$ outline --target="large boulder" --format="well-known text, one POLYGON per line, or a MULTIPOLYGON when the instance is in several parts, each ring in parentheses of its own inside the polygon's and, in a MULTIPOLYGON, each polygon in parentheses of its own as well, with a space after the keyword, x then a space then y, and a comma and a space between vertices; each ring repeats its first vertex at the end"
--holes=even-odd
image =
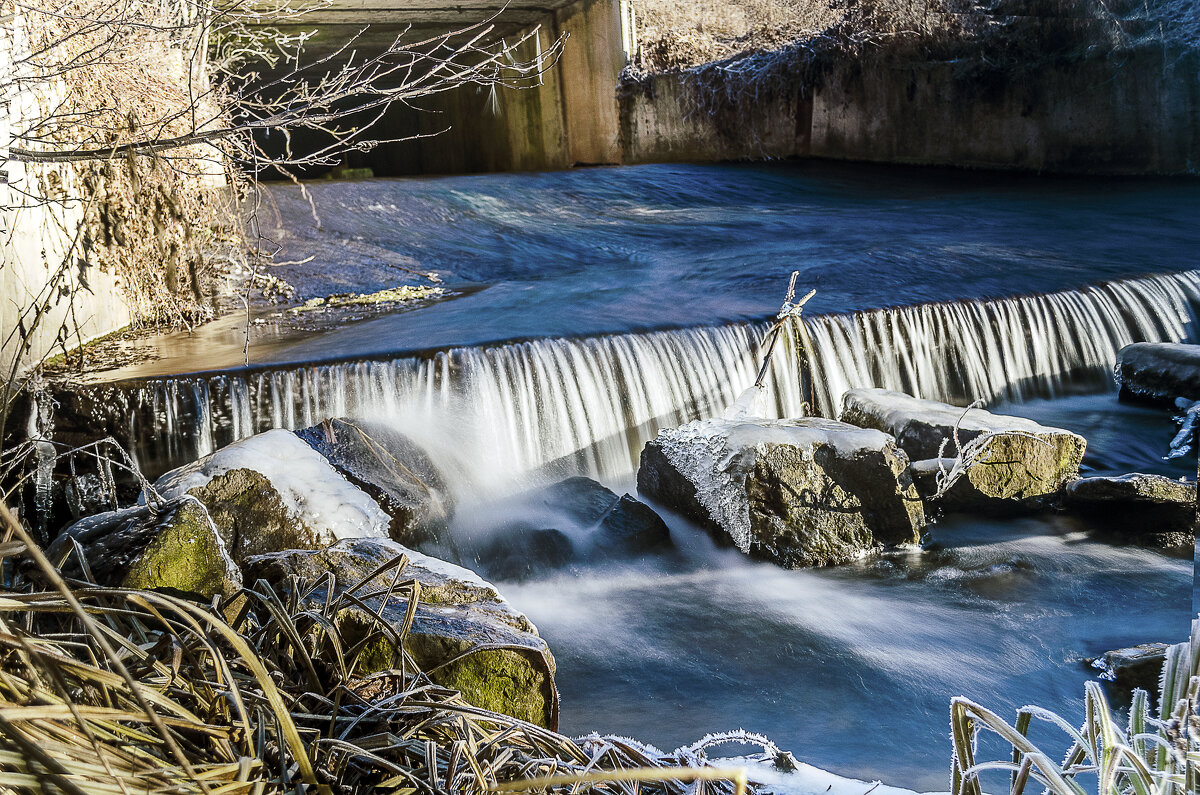
POLYGON ((208 508, 209 514, 234 559, 239 562, 249 556, 285 549, 316 549, 331 543, 335 538, 320 526, 310 526, 289 509, 280 493, 266 476, 251 469, 239 468, 218 474, 206 483, 188 490, 187 494, 195 497, 208 508))
POLYGON ((1173 480, 1164 476, 1134 473, 1117 477, 1092 477, 1076 480, 1066 486, 1065 503, 1067 508, 1085 518, 1091 526, 1152 546, 1191 549, 1196 528, 1196 483, 1173 480))
POLYGON ((74 524, 55 540, 48 550, 51 561, 64 561, 63 570, 68 577, 84 577, 83 566, 74 552, 76 542, 82 549, 90 575, 100 585, 136 589, 163 589, 196 595, 208 600, 215 595, 230 596, 241 588, 243 578, 227 550, 226 544, 201 503, 188 495, 154 507, 142 505, 87 517, 74 524))
POLYGON ((844 563, 881 546, 918 543, 925 521, 922 505, 907 474, 908 460, 889 435, 822 418, 775 420, 746 417, 698 421, 662 432, 643 449, 637 480, 640 493, 696 521, 720 541, 731 543, 746 554, 792 568, 844 563))
MULTIPOLYGON (((278 587, 287 587, 293 577, 310 583, 332 574, 333 596, 356 585, 366 608, 393 628, 402 629, 409 605, 405 590, 388 596, 396 571, 387 569, 370 582, 362 582, 402 553, 410 561, 400 574, 400 582, 415 580, 421 587, 412 625, 404 639, 404 648, 435 683, 461 691, 468 703, 554 729, 558 719, 558 698, 554 683, 555 663, 547 645, 530 621, 501 597, 495 588, 468 570, 381 539, 349 539, 317 551, 294 550, 249 558, 244 567, 248 583, 262 579, 278 587)), ((355 670, 362 675, 398 667, 400 651, 389 637, 380 632, 366 647, 355 670)), ((366 638, 374 623, 359 607, 344 609, 337 618, 350 642, 366 638)), ((307 597, 315 602, 324 602, 329 592, 321 586, 307 597)))
POLYGON ((883 389, 853 389, 844 394, 841 421, 890 433, 914 462, 920 461, 918 479, 930 483, 938 455, 953 456, 958 454, 954 440, 957 427, 958 442, 963 446, 986 434, 987 441, 943 500, 949 509, 1007 511, 1040 508, 1055 500, 1067 483, 1077 478, 1087 440, 1067 430, 1044 426, 1028 419, 992 413, 981 409, 966 409, 883 389))
POLYGON ((452 499, 443 474, 421 447, 406 435, 381 424, 343 419, 328 419, 319 424, 297 431, 297 435, 327 459, 348 480, 372 496, 390 516, 389 532, 392 539, 410 546, 439 541, 453 508, 452 499))
POLYGON ((235 560, 272 551, 297 548, 316 549, 343 538, 387 536, 390 518, 370 496, 346 480, 327 460, 289 430, 272 430, 234 443, 192 463, 163 475, 154 485, 157 492, 169 500, 189 493, 207 506, 235 560))
POLYGON ((1116 370, 1120 399, 1142 402, 1169 407, 1174 406, 1176 399, 1181 398, 1191 401, 1200 401, 1200 345, 1164 343, 1135 343, 1122 348, 1119 353, 1116 370))

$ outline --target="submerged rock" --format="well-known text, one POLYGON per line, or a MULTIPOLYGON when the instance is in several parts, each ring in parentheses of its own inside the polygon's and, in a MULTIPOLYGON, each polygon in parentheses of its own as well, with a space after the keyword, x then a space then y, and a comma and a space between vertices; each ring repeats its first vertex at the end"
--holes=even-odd
POLYGON ((1192 401, 1200 400, 1200 345, 1165 343, 1134 343, 1119 350, 1116 370, 1120 399, 1174 407, 1177 397, 1192 401))
POLYGON ((821 418, 774 420, 748 418, 702 420, 662 432, 643 449, 637 481, 642 494, 695 520, 721 541, 730 542, 746 554, 792 568, 848 562, 880 546, 916 543, 925 524, 923 507, 907 473, 908 459, 889 435, 821 418))
POLYGON ((572 477, 518 495, 490 506, 476 515, 469 524, 468 539, 459 552, 485 575, 501 580, 523 580, 565 567, 575 562, 635 558, 668 550, 673 547, 667 526, 653 509, 628 494, 619 495, 597 482, 585 477, 572 477))
POLYGON ((242 587, 242 578, 221 536, 202 505, 194 498, 184 496, 156 508, 143 505, 88 517, 69 527, 48 549, 49 557, 55 562, 67 560, 62 569, 67 576, 84 577, 83 568, 73 550, 76 541, 82 549, 91 575, 100 585, 136 589, 165 589, 197 595, 206 600, 216 595, 230 596, 242 587))
POLYGON ((520 523, 516 523, 493 532, 475 555, 475 560, 486 575, 500 580, 515 581, 525 580, 566 566, 576 559, 575 549, 566 534, 554 528, 536 528, 520 523))
POLYGON ((845 394, 840 418, 844 422, 893 434, 898 444, 919 466, 916 476, 928 494, 938 454, 957 455, 953 436, 957 425, 959 442, 964 446, 985 434, 991 440, 944 497, 945 507, 954 510, 1012 511, 1043 507, 1057 497, 1067 483, 1077 478, 1087 440, 1071 431, 1045 426, 1024 418, 996 414, 980 409, 964 409, 936 401, 919 399, 903 393, 879 389, 852 389, 845 394))
POLYGON ((1196 526, 1196 508, 1197 492, 1195 483, 1173 480, 1164 476, 1134 473, 1117 477, 1092 477, 1076 480, 1067 486, 1065 496, 1066 507, 1087 519, 1092 526, 1150 545, 1162 547, 1192 547, 1196 526))
POLYGON ((330 419, 295 433, 328 460, 346 478, 376 499, 390 517, 389 532, 391 538, 403 544, 414 545, 439 540, 452 511, 452 501, 442 473, 423 450, 406 435, 382 425, 342 419, 330 419))
POLYGON ((537 490, 527 497, 540 508, 552 514, 557 514, 570 520, 585 534, 589 550, 599 556, 635 556, 672 547, 669 531, 664 521, 648 506, 628 494, 619 496, 598 482, 585 477, 572 477, 537 490))
MULTIPOLYGON (((435 683, 461 691, 468 703, 554 729, 558 719, 558 698, 554 683, 555 663, 547 645, 527 618, 499 596, 495 588, 467 569, 412 551, 394 542, 377 539, 351 539, 317 551, 290 551, 254 557, 245 563, 247 581, 263 580, 284 587, 292 575, 310 583, 332 573, 334 594, 354 586, 402 553, 410 560, 398 579, 419 582, 420 594, 412 626, 404 640, 404 648, 435 683)), ((403 627, 408 606, 407 592, 368 595, 391 588, 396 572, 390 568, 357 590, 367 608, 396 630, 403 627)), ((375 632, 358 663, 359 675, 399 667, 399 650, 390 636, 375 632)), ((352 643, 373 633, 373 621, 360 608, 343 610, 338 619, 352 643)), ((323 602, 327 592, 318 588, 308 598, 323 602)))
POLYGON ((1113 682, 1119 688, 1129 692, 1138 687, 1150 693, 1158 693, 1161 674, 1169 645, 1164 643, 1148 643, 1132 647, 1109 651, 1090 662, 1091 666, 1099 671, 1100 678, 1113 682))

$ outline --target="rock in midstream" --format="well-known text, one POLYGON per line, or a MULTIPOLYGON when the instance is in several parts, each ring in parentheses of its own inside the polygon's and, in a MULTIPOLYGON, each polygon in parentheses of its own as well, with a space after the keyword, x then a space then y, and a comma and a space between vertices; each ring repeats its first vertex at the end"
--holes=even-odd
POLYGON ((1190 401, 1200 401, 1200 345, 1167 343, 1133 343, 1119 350, 1116 370, 1120 399, 1135 401, 1170 407, 1180 398, 1190 401))
POLYGON ((453 510, 453 502, 443 474, 422 448, 408 436, 382 424, 346 419, 329 419, 295 433, 327 459, 346 478, 372 496, 391 518, 389 533, 392 539, 409 546, 442 541, 446 525, 453 510))
POLYGON ((1146 545, 1167 548, 1192 549, 1197 528, 1197 492, 1195 482, 1173 480, 1164 476, 1138 473, 1115 477, 1090 477, 1077 480, 1066 486, 1065 507, 1087 519, 1089 524, 1097 528, 1146 545))
POLYGON ((892 434, 900 447, 914 460, 915 477, 927 497, 931 492, 932 474, 937 468, 937 455, 956 456, 955 431, 962 447, 986 434, 987 442, 942 500, 947 509, 1004 512, 1038 509, 1053 503, 1067 483, 1077 478, 1087 441, 1079 435, 1063 429, 1045 426, 1024 418, 996 414, 980 409, 966 409, 889 390, 868 388, 849 390, 844 396, 840 420, 865 428, 872 428, 892 434))
POLYGON ((1150 693, 1158 692, 1164 663, 1169 645, 1164 643, 1147 643, 1136 646, 1109 651, 1090 661, 1091 666, 1100 672, 1100 678, 1113 682, 1117 688, 1127 691, 1140 688, 1150 693))
POLYGON ((619 495, 596 481, 585 477, 572 477, 513 496, 499 503, 484 517, 475 521, 468 540, 460 544, 460 553, 487 576, 503 580, 522 580, 581 561, 632 558, 661 553, 673 547, 666 523, 648 506, 628 494, 619 495))
POLYGON ((636 556, 652 552, 658 552, 671 547, 669 531, 665 523, 651 508, 628 494, 619 495, 596 481, 585 477, 571 477, 520 496, 534 507, 572 523, 583 534, 587 552, 599 557, 636 556))
POLYGON ((730 542, 746 554, 791 568, 845 563, 880 547, 916 543, 925 525, 924 510, 907 472, 908 458, 888 434, 822 418, 775 420, 746 417, 697 421, 662 432, 644 448, 637 478, 639 493, 698 522, 720 541, 730 542))
MULTIPOLYGON (((555 664, 551 651, 530 621, 501 597, 494 587, 467 569, 413 551, 391 541, 380 539, 347 539, 320 551, 294 550, 253 557, 244 564, 247 582, 262 580, 285 589, 293 576, 310 583, 332 573, 333 585, 316 588, 305 598, 323 603, 331 586, 335 595, 354 586, 366 607, 396 630, 404 625, 409 599, 405 588, 388 595, 396 576, 394 569, 386 570, 367 583, 362 581, 402 553, 410 560, 399 576, 400 581, 415 580, 421 588, 412 626, 404 641, 404 648, 436 684, 459 690, 468 703, 554 729, 558 723, 558 697, 554 682, 555 664)), ((396 643, 381 632, 367 646, 355 670, 362 675, 398 667, 396 643)), ((359 607, 344 609, 337 618, 351 642, 372 632, 373 621, 359 607)))

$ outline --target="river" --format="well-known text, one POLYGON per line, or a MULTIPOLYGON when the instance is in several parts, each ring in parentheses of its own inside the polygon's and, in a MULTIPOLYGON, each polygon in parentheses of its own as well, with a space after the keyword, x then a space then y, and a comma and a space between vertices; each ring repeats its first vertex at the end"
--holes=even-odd
MULTIPOLYGON (((271 187, 258 219, 281 248, 279 274, 297 280, 302 298, 343 290, 372 291, 411 278, 403 268, 435 272, 458 297, 414 311, 386 313, 319 333, 279 334, 268 324, 253 330, 249 367, 241 367, 243 330, 237 322, 151 342, 159 358, 100 376, 89 411, 125 436, 150 474, 240 437, 274 426, 303 427, 331 414, 384 418, 422 441, 450 474, 466 516, 538 480, 581 472, 630 491, 637 453, 656 429, 717 411, 753 380, 760 341, 792 269, 800 271, 801 290, 818 290, 806 310, 811 345, 803 354, 791 339, 775 361, 772 412, 794 416, 806 400, 830 415, 846 387, 880 385, 962 403, 978 398, 1088 437, 1087 472, 1195 475, 1195 462, 1163 459, 1175 427, 1168 413, 1118 404, 1110 375, 1116 349, 1139 339, 1198 341, 1200 188, 1194 181, 1057 179, 969 172, 784 163, 763 165, 650 166, 565 172, 324 183, 271 187), (803 369, 812 374, 814 389, 800 388, 803 369)), ((1054 515, 1000 521, 946 516, 931 527, 934 549, 817 571, 785 571, 712 546, 702 531, 667 513, 677 551, 635 563, 580 567, 499 586, 537 624, 558 658, 564 731, 619 732, 670 748, 712 731, 739 727, 766 733, 804 760, 840 773, 920 789, 947 789, 949 698, 964 694, 1003 712, 1033 702, 1078 719, 1088 656, 1136 642, 1184 639, 1191 613, 1192 561, 1094 541, 1076 520, 1054 515)))

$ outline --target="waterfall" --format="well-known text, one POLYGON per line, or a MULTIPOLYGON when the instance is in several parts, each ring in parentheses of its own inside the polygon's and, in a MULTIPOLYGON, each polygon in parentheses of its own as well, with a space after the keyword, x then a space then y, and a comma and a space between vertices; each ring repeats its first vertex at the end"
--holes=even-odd
MULTIPOLYGON (((477 476, 482 471, 497 481, 550 464, 603 477, 629 473, 643 445, 658 429, 718 412, 754 380, 768 323, 752 323, 573 339, 551 339, 450 350, 383 361, 355 361, 202 377, 182 377, 100 388, 93 404, 108 412, 115 435, 128 437, 144 469, 152 474, 242 437, 276 427, 301 428, 333 416, 353 416, 390 422, 477 476)), ((786 334, 774 357, 768 391, 775 416, 800 416, 807 400, 818 414, 835 417, 843 391, 855 386, 879 386, 962 404, 978 398, 989 400, 1055 396, 1070 390, 1104 388, 1120 347, 1134 341, 1180 341, 1197 338, 1196 313, 1200 306, 1200 270, 1123 281, 1054 294, 912 306, 806 318, 804 333, 786 334)))

